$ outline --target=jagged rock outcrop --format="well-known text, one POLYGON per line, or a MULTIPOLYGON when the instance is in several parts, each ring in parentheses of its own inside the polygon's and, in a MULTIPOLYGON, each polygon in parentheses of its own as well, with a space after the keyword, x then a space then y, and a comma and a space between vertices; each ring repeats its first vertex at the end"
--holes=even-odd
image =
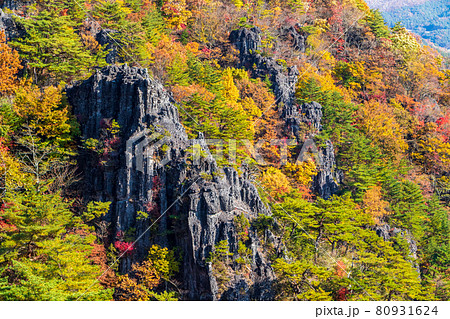
POLYGON ((377 235, 385 241, 390 241, 392 238, 397 236, 403 238, 408 243, 409 251, 409 257, 416 259, 418 250, 417 243, 410 231, 396 227, 392 227, 388 224, 381 224, 383 225, 376 226, 375 230, 377 235))
POLYGON ((301 105, 301 114, 303 122, 307 124, 313 129, 316 131, 321 131, 322 127, 321 123, 323 114, 322 111, 322 107, 319 103, 315 102, 310 102, 312 103, 305 103, 301 105))
POLYGON ((123 58, 119 54, 121 50, 120 49, 121 44, 119 40, 119 31, 111 29, 104 29, 95 21, 90 20, 86 20, 85 25, 90 34, 102 47, 104 51, 109 51, 105 58, 106 64, 122 63, 124 62, 123 58))
POLYGON ((337 193, 339 186, 343 179, 342 172, 336 170, 336 164, 333 144, 329 141, 326 141, 326 146, 319 149, 318 159, 318 173, 315 177, 313 183, 313 187, 314 191, 318 193, 321 198, 328 199, 333 195, 337 193))
POLYGON ((299 141, 303 140, 299 133, 304 123, 313 134, 320 131, 322 127, 321 123, 323 114, 322 113, 322 107, 319 103, 315 102, 305 103, 298 107, 295 105, 291 105, 291 107, 284 107, 282 115, 285 121, 287 126, 294 135, 299 141))
POLYGON ((88 160, 84 157, 80 158, 80 165, 85 175, 85 196, 87 200, 108 201, 112 202, 110 211, 106 219, 112 225, 111 242, 117 232, 125 232, 135 229, 135 238, 139 238, 134 253, 123 260, 120 267, 123 272, 129 270, 131 263, 143 259, 151 245, 155 243, 172 248, 177 247, 182 257, 181 271, 178 280, 185 299, 196 300, 224 299, 229 300, 269 300, 273 298, 270 288, 274 275, 261 246, 256 230, 250 227, 247 245, 251 249, 250 274, 245 278, 236 271, 239 266, 231 257, 227 266, 231 280, 225 284, 215 277, 212 265, 206 261, 218 241, 228 240, 230 252, 237 257, 238 241, 236 217, 242 214, 251 221, 262 214, 266 215, 271 213, 261 200, 254 185, 231 168, 220 169, 211 155, 201 134, 198 140, 200 158, 192 155, 188 150, 192 148, 192 144, 178 118, 178 111, 170 94, 156 81, 151 79, 145 70, 126 66, 107 66, 87 80, 67 89, 67 95, 81 126, 83 138, 100 138, 101 121, 115 119, 121 127, 121 143, 111 155, 107 165, 99 166, 97 162, 88 160), (138 211, 148 211, 149 204, 154 207, 148 218, 138 218, 138 211), (156 219, 158 223, 149 229, 156 219))
MULTIPOLYGON (((263 78, 268 75, 272 85, 272 89, 275 95, 277 103, 282 106, 281 111, 281 116, 285 122, 288 129, 297 139, 299 143, 304 143, 304 136, 300 136, 300 128, 303 124, 308 127, 311 133, 309 137, 313 137, 318 132, 322 129, 321 121, 323 116, 322 111, 322 107, 318 102, 306 103, 300 106, 296 102, 295 92, 299 74, 296 67, 289 67, 286 69, 272 58, 264 57, 259 54, 259 49, 261 46, 261 37, 259 28, 255 27, 251 29, 242 28, 238 30, 234 30, 230 35, 230 42, 240 51, 240 66, 252 72, 252 76, 263 78)), ((313 184, 313 189, 322 197, 327 199, 337 192, 339 183, 342 179, 341 173, 336 170, 336 163, 333 144, 327 140, 326 147, 321 149, 318 155, 319 163, 319 172, 313 184)), ((300 41, 305 46, 307 34, 301 34, 293 27, 287 30, 293 34, 295 40, 292 45, 299 46, 300 41)))
MULTIPOLYGON (((336 163, 334 147, 331 141, 326 141, 325 146, 319 149, 317 155, 318 163, 318 173, 315 177, 313 183, 313 190, 321 197, 327 199, 338 192, 339 186, 343 179, 342 172, 337 170, 336 169, 336 163)), ((301 112, 296 117, 286 118, 287 122, 294 128, 299 127, 300 123, 304 123, 312 133, 311 136, 313 136, 322 129, 322 106, 316 102, 312 102, 310 103, 305 103, 301 105, 301 112)), ((298 135, 294 130, 294 134, 298 137, 298 135)))
POLYGON ((108 64, 121 63, 124 61, 119 55, 119 45, 118 41, 114 39, 114 36, 118 34, 118 31, 109 29, 102 29, 96 34, 95 39, 104 49, 109 51, 105 59, 108 64))
POLYGON ((13 17, 9 14, 6 14, 1 8, 0 10, 0 31, 2 28, 5 32, 5 33, 7 40, 9 40, 25 36, 26 33, 24 29, 14 21, 13 17))
POLYGON ((260 34, 261 32, 258 27, 254 27, 250 29, 243 28, 235 30, 230 33, 230 42, 236 46, 240 53, 240 58, 241 62, 245 62, 247 58, 252 58, 251 55, 256 55, 261 45, 261 38, 260 34))
POLYGON ((296 26, 291 26, 285 30, 285 36, 289 38, 292 42, 292 46, 295 50, 300 52, 303 53, 305 52, 307 47, 307 43, 306 41, 309 35, 309 34, 301 30, 301 26, 298 24, 294 25, 296 26))
POLYGON ((13 0, 0 0, 0 7, 3 8, 7 8, 11 10, 17 10, 22 8, 26 6, 27 5, 34 3, 36 1, 31 1, 13 0))
POLYGON ((242 29, 232 31, 230 35, 230 40, 240 52, 240 66, 248 70, 252 70, 253 76, 264 78, 267 74, 272 84, 272 88, 277 99, 277 103, 283 105, 283 115, 288 112, 290 108, 294 105, 295 99, 295 87, 297 83, 298 71, 296 67, 291 67, 284 71, 283 66, 273 59, 261 56, 258 52, 261 45, 260 29, 256 27, 250 29, 240 28, 242 29))

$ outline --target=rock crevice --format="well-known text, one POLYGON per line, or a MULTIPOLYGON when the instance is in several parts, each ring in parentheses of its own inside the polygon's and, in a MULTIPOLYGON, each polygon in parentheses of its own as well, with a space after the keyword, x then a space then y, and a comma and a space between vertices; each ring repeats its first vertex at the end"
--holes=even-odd
POLYGON ((214 266, 206 261, 217 243, 224 240, 228 241, 230 254, 238 256, 238 236, 236 217, 242 214, 251 221, 261 215, 269 215, 270 211, 261 200, 254 185, 231 168, 220 169, 211 155, 201 134, 197 142, 202 150, 198 159, 191 154, 192 144, 178 118, 178 111, 170 94, 156 81, 151 79, 145 70, 126 66, 107 66, 87 80, 67 89, 67 96, 80 123, 83 138, 99 138, 102 120, 115 119, 121 128, 120 145, 110 156, 110 164, 100 166, 94 162, 80 158, 80 165, 85 175, 86 199, 112 202, 110 212, 106 218, 111 225, 111 242, 117 232, 135 229, 135 238, 141 236, 132 255, 122 261, 120 268, 124 272, 129 270, 131 263, 142 260, 151 245, 155 243, 171 248, 178 247, 182 261, 179 279, 184 299, 195 300, 271 300, 271 283, 274 277, 273 272, 266 257, 260 248, 262 244, 255 229, 250 226, 248 245, 253 252, 249 266, 251 272, 248 278, 241 278, 237 270, 238 264, 231 258, 227 267, 230 273, 230 280, 219 288, 213 272, 214 266), (136 218, 139 211, 149 211, 148 206, 152 207, 148 218, 136 218), (147 232, 146 230, 158 216, 159 222, 147 232))
POLYGON ((13 18, 12 14, 6 14, 1 8, 0 11, 0 30, 3 29, 5 33, 7 41, 18 38, 26 36, 26 32, 23 28, 23 27, 16 23, 13 18))
MULTIPOLYGON (((276 99, 276 103, 281 106, 280 114, 285 123, 287 128, 296 138, 299 143, 305 143, 305 137, 300 135, 301 127, 307 126, 311 132, 309 139, 322 129, 322 107, 318 102, 306 103, 301 105, 297 105, 295 93, 299 73, 296 67, 286 67, 269 57, 264 57, 260 54, 261 44, 261 32, 259 28, 255 27, 250 29, 242 28, 238 30, 234 30, 230 35, 230 41, 239 51, 240 62, 239 66, 251 71, 252 76, 262 78, 269 77, 276 99)), ((331 141, 327 141, 326 146, 320 149, 318 153, 318 166, 319 172, 315 178, 313 185, 313 189, 322 197, 327 199, 337 192, 343 175, 336 168, 336 162, 333 145, 331 141)), ((294 39, 292 44, 294 49, 304 51, 306 42, 307 34, 298 32, 294 27, 287 29, 288 34, 294 39)))

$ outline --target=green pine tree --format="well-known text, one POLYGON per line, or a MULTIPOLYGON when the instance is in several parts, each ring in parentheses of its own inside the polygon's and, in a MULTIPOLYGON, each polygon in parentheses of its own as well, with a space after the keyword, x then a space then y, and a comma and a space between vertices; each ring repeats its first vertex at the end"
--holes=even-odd
POLYGON ((27 61, 28 72, 33 79, 35 83, 43 84, 47 84, 71 81, 87 76, 92 69, 96 66, 101 66, 105 65, 104 59, 105 53, 101 50, 95 54, 89 51, 83 44, 80 37, 75 31, 76 21, 67 16, 62 15, 56 10, 51 11, 43 10, 33 16, 29 19, 16 20, 25 28, 27 35, 23 38, 19 38, 12 43, 15 48, 19 51, 21 58, 27 61))
POLYGON ((384 19, 381 14, 379 10, 373 10, 373 8, 368 16, 367 14, 366 20, 373 33, 374 33, 377 38, 386 38, 389 36, 390 32, 389 28, 386 24, 384 19))
POLYGON ((4 226, 0 230, 0 300, 112 300, 112 291, 105 289, 97 282, 96 278, 101 275, 100 267, 92 264, 89 259, 96 236, 89 233, 78 218, 73 215, 69 208, 69 204, 62 199, 58 193, 49 193, 42 187, 31 186, 35 183, 31 179, 26 185, 26 189, 14 191, 10 190, 6 193, 0 213, 0 220, 4 226))

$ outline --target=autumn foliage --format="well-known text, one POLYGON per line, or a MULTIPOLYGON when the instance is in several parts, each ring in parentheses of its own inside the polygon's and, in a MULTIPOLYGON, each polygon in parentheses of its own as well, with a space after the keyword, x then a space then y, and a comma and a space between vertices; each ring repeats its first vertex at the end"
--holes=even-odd
MULTIPOLYGON (((175 246, 186 237, 186 216, 179 213, 186 203, 184 197, 161 218, 166 199, 179 191, 198 168, 192 169, 190 153, 179 164, 186 178, 181 186, 173 184, 166 172, 145 182, 146 198, 122 198, 111 205, 121 206, 126 200, 127 221, 108 215, 109 203, 84 199, 83 166, 87 161, 106 174, 116 174, 127 133, 114 118, 100 118, 97 139, 82 136, 64 93, 66 86, 85 79, 107 64, 128 65, 145 68, 153 80, 161 82, 174 98, 180 121, 190 139, 197 139, 200 131, 206 139, 226 141, 213 174, 198 172, 202 181, 213 188, 219 180, 228 178, 220 168, 232 165, 242 180, 252 181, 270 215, 235 214, 235 209, 252 210, 253 205, 229 205, 220 199, 219 207, 232 207, 228 212, 213 212, 220 216, 236 215, 227 225, 227 240, 218 233, 216 242, 210 244, 197 260, 217 282, 217 298, 235 296, 225 294, 237 276, 253 288, 254 255, 266 259, 274 271, 273 296, 279 300, 449 300, 450 221, 450 75, 448 59, 400 24, 388 28, 379 11, 371 10, 363 0, 298 0, 276 1, 246 0, 97 0, 61 1, 40 0, 14 11, 25 34, 10 40, 0 29, 0 300, 174 300, 187 298, 189 286, 179 280, 185 276, 183 248, 175 246), (280 74, 266 74, 255 65, 244 67, 240 62, 241 54, 228 40, 231 30, 260 28, 261 46, 253 53, 274 62, 285 76, 291 66, 299 70, 296 79, 291 73, 293 106, 304 119, 303 103, 318 102, 321 106, 321 128, 312 128, 310 123, 298 123, 296 135, 284 120, 286 106, 279 102, 280 88, 271 81, 285 78, 280 74), (305 141, 313 141, 319 151, 308 160, 295 162, 305 141), (318 188, 339 184, 328 199, 320 198, 318 188), (143 244, 139 235, 150 225, 143 244), (165 242, 167 249, 153 244, 165 242), (273 144, 279 140, 286 149, 273 144), (82 293, 92 286, 91 294, 82 293), (290 139, 299 145, 290 147, 290 139), (325 154, 332 146, 334 154, 325 154), (288 163, 279 160, 283 154, 288 163)), ((210 146, 211 155, 219 155, 220 147, 210 146)), ((121 185, 106 185, 110 191, 121 185)))
POLYGON ((60 89, 56 87, 50 86, 41 91, 41 89, 33 85, 25 85, 17 89, 14 108, 18 116, 20 116, 29 128, 39 136, 48 140, 62 140, 69 135, 71 128, 69 122, 69 115, 67 107, 63 105, 63 97, 60 89))
POLYGON ((128 275, 119 276, 116 292, 116 299, 124 301, 140 301, 163 300, 176 300, 175 293, 166 291, 160 292, 157 291, 158 286, 164 281, 169 282, 174 272, 178 270, 178 265, 173 256, 173 253, 166 248, 162 248, 154 244, 150 249, 148 259, 139 264, 133 264, 131 272, 132 276, 128 275))
POLYGON ((6 42, 6 38, 4 30, 0 30, 0 96, 3 95, 12 93, 18 84, 17 73, 22 67, 20 62, 19 55, 17 51, 9 47, 6 42))

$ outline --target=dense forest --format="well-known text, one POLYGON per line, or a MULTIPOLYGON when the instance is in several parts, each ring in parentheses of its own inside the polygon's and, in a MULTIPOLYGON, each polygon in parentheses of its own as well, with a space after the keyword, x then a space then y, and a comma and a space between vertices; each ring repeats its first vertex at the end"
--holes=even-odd
POLYGON ((369 5, 373 4, 373 8, 379 9, 382 13, 388 25, 394 27, 396 23, 400 23, 408 29, 417 34, 430 43, 444 49, 442 52, 448 56, 450 48, 450 21, 449 14, 450 6, 446 0, 431 0, 427 1, 413 1, 402 6, 396 6, 390 3, 379 3, 372 1, 368 1, 369 5))
POLYGON ((303 301, 350 300, 450 300, 450 72, 443 57, 400 24, 388 27, 379 11, 371 10, 363 0, 39 0, 35 1, 0 1, 2 8, 0 20, 0 300, 299 300, 303 301), (143 160, 146 168, 138 171, 130 169, 140 161, 129 154, 129 141, 146 132, 158 134, 159 148, 143 160), (220 147, 209 142, 225 141, 220 147))

